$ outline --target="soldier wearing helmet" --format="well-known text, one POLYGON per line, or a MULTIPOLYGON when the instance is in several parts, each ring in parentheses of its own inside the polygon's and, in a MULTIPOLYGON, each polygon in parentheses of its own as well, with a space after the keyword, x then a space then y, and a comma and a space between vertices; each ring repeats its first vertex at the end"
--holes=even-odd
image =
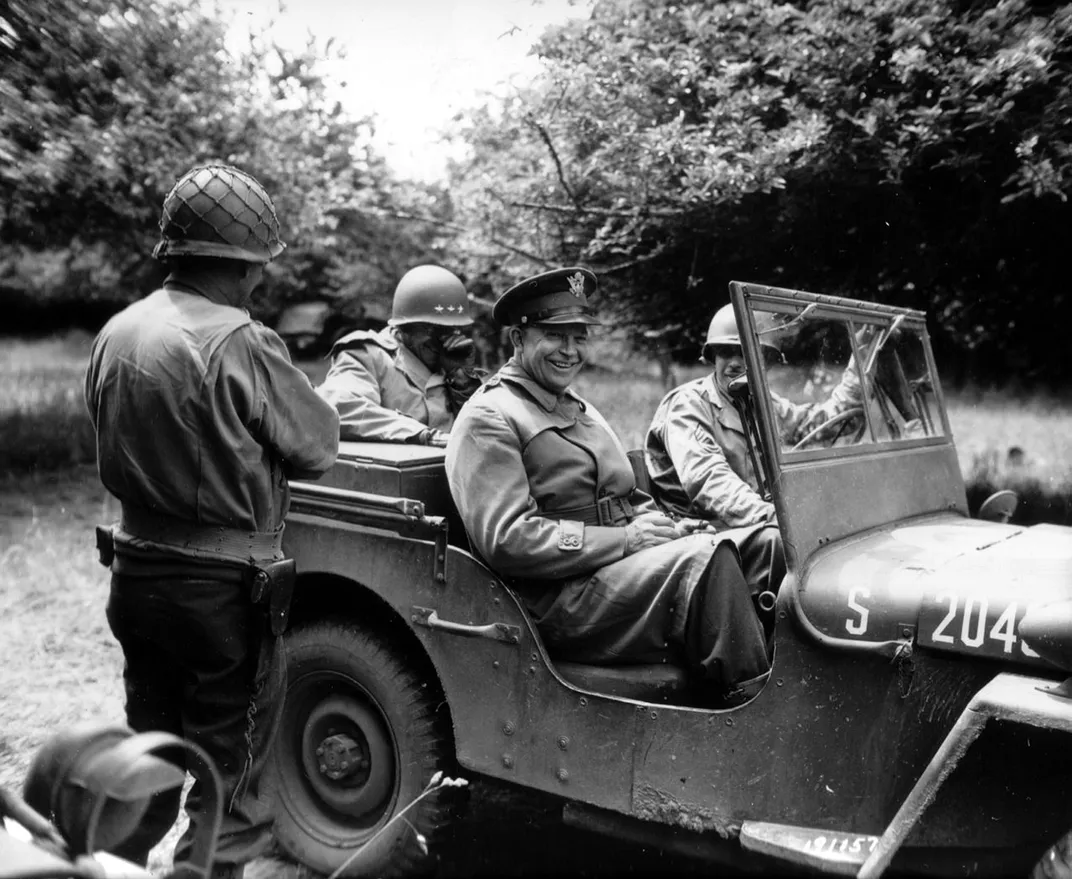
MULTIPOLYGON (((730 381, 746 373, 743 352, 732 305, 725 305, 712 316, 700 359, 712 367, 712 373, 671 390, 659 404, 646 435, 645 457, 655 497, 663 506, 677 515, 697 517, 715 522, 720 527, 762 526, 775 524, 774 504, 760 495, 741 420, 727 393, 730 381)), ((794 442, 841 410, 858 404, 860 392, 855 369, 846 369, 841 383, 826 402, 801 406, 777 396, 773 402, 784 440, 794 442)), ((756 313, 757 326, 766 364, 779 363, 784 359, 775 336, 765 331, 768 315, 756 313)), ((781 554, 781 540, 775 527, 762 538, 781 554)), ((771 587, 776 586, 785 565, 774 564, 771 587)))
MULTIPOLYGON (((284 251, 272 199, 251 175, 230 166, 204 164, 183 175, 165 198, 155 254, 170 270, 161 288, 115 315, 95 338, 85 379, 85 398, 96 433, 99 475, 105 487, 121 501, 121 522, 98 530, 98 549, 113 573, 106 618, 125 655, 126 720, 134 731, 163 730, 195 742, 212 757, 221 774, 225 804, 212 879, 233 879, 270 844, 271 812, 261 776, 280 715, 285 674, 277 653, 294 566, 284 560, 280 542, 289 501, 288 478, 319 476, 334 463, 338 447, 338 416, 291 362, 282 340, 245 310, 268 262, 284 251)), ((145 820, 116 853, 142 865, 177 817, 181 789, 155 796, 145 820)), ((194 831, 203 820, 197 784, 186 801, 191 827, 175 849, 176 864, 189 859, 194 831)))
POLYGON ((476 392, 461 413, 447 445, 446 468, 451 492, 472 544, 492 568, 513 580, 554 658, 599 664, 658 662, 679 658, 691 666, 711 705, 727 707, 744 703, 761 690, 770 668, 762 626, 754 610, 733 541, 716 534, 686 534, 638 486, 624 448, 602 416, 570 387, 587 359, 589 325, 599 323, 587 301, 598 285, 593 272, 572 266, 528 278, 505 291, 493 307, 494 318, 509 329, 514 356, 476 392))
POLYGON ((472 323, 467 292, 461 280, 443 267, 423 264, 407 271, 394 291, 391 320, 381 332, 355 331, 338 340, 331 349, 331 368, 317 391, 339 411, 342 438, 419 443, 443 447, 461 406, 479 385, 484 373, 475 367, 475 349, 469 334, 472 323))

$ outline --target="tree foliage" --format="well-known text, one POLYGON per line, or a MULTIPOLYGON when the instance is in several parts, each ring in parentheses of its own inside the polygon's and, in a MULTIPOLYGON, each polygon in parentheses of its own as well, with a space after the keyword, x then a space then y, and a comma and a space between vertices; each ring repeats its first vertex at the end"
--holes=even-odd
POLYGON ((194 0, 57 0, 46 4, 9 0, 0 22, 0 210, 0 295, 17 304, 44 298, 81 306, 103 299, 104 311, 147 292, 161 272, 150 258, 163 199, 179 175, 199 162, 220 161, 246 169, 263 183, 275 202, 289 250, 271 266, 262 311, 273 312, 285 301, 319 295, 387 296, 395 277, 428 250, 427 233, 389 218, 416 201, 422 210, 436 209, 435 194, 398 183, 368 143, 374 120, 347 115, 320 71, 324 60, 340 53, 329 41, 322 46, 311 37, 302 51, 277 46, 268 32, 251 33, 243 52, 229 51, 221 11, 194 0))
POLYGON ((1072 313, 1064 288, 1063 240, 1071 217, 1072 11, 1065 3, 1044 5, 1023 0, 850 0, 707 2, 700 0, 599 0, 589 16, 549 30, 534 49, 543 61, 542 77, 501 105, 486 107, 459 129, 471 146, 470 157, 454 169, 453 195, 473 241, 509 241, 513 249, 490 247, 506 280, 544 265, 580 261, 601 270, 609 305, 639 331, 670 325, 678 345, 691 353, 732 278, 869 298, 927 309, 942 353, 968 358, 993 377, 1062 377, 1068 370, 1060 336, 1072 313))

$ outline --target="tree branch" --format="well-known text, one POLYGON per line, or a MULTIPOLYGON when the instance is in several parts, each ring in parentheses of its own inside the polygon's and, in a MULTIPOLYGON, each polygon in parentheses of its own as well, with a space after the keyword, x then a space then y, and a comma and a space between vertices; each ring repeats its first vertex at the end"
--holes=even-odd
POLYGON ((645 208, 635 209, 631 211, 617 210, 594 207, 559 205, 521 201, 503 202, 510 207, 525 208, 546 211, 552 213, 575 213, 596 214, 601 216, 634 219, 640 216, 648 216, 662 218, 676 218, 681 216, 681 212, 668 210, 645 208))
POLYGON ((598 270, 598 274, 603 275, 609 275, 619 273, 654 260, 663 255, 666 249, 666 245, 660 245, 650 253, 622 263, 598 270))
MULTIPOLYGON (((407 212, 389 210, 381 208, 377 209, 362 208, 355 210, 388 218, 421 222, 427 223, 448 230, 461 233, 470 233, 474 230, 445 220, 425 215, 420 215, 407 212)), ((491 235, 479 233, 486 240, 495 245, 525 258, 539 265, 546 267, 554 267, 558 263, 545 258, 491 235)))
POLYGON ((526 122, 535 129, 547 147, 555 165, 559 182, 570 199, 578 209, 580 208, 575 194, 565 178, 563 167, 556 150, 546 129, 536 121, 531 114, 526 113, 524 117, 526 122))

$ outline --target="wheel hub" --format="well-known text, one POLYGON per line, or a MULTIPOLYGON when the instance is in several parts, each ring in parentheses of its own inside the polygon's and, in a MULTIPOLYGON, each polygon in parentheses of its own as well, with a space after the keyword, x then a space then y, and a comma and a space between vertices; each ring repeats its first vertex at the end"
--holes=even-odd
POLYGON ((394 787, 396 767, 391 735, 379 711, 355 693, 336 693, 317 701, 301 723, 299 751, 306 781, 311 792, 323 806, 343 815, 369 820, 386 808, 394 787))
POLYGON ((330 734, 316 747, 316 754, 319 759, 318 769, 322 775, 334 781, 350 778, 369 767, 369 760, 357 742, 347 734, 330 734))

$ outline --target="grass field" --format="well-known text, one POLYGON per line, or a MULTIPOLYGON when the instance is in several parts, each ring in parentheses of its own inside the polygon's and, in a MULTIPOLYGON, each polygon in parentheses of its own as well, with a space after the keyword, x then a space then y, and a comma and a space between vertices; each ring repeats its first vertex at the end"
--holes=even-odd
MULTIPOLYGON (((54 731, 78 720, 122 721, 121 655, 106 624, 107 571, 96 563, 92 526, 115 519, 119 508, 98 483, 93 465, 94 443, 82 402, 81 381, 90 340, 85 335, 34 342, 7 342, 0 353, 0 605, 5 610, 0 619, 0 719, 0 786, 18 788, 34 750, 54 731)), ((963 469, 976 494, 1007 485, 1017 488, 1026 501, 1028 519, 1072 522, 1068 497, 1072 490, 1072 410, 1055 400, 986 393, 963 393, 950 399, 949 409, 963 469), (1010 462, 1008 450, 1015 445, 1025 451, 1022 460, 1010 462)), ((578 381, 578 389, 601 409, 628 447, 638 446, 663 389, 653 370, 624 376, 591 369, 578 381)), ((151 867, 167 863, 174 833, 155 854, 151 867)), ((308 366, 315 377, 323 373, 323 363, 308 366)))

